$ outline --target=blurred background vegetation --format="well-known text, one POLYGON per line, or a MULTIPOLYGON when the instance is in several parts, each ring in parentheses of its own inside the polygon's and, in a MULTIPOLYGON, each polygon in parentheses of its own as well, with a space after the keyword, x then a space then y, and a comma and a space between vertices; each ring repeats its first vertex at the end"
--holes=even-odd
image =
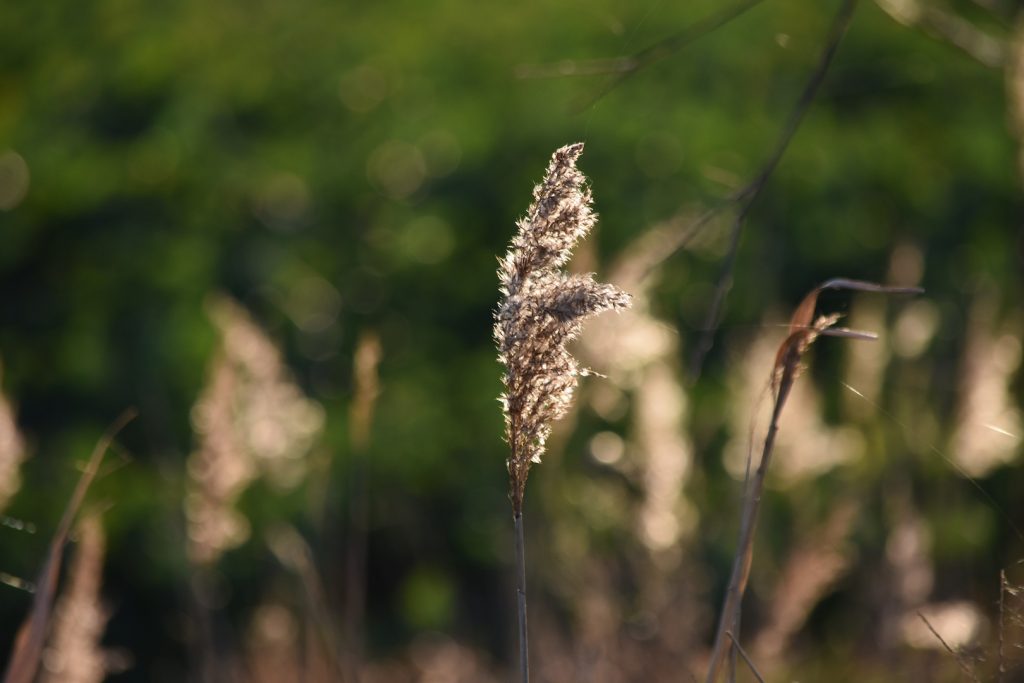
MULTIPOLYGON (((696 217, 746 184, 760 170, 818 59, 836 4, 768 0, 608 89, 607 60, 636 54, 722 9, 716 2, 537 0, 533 2, 178 2, 0 3, 0 511, 9 516, 1 530, 0 641, 9 644, 32 599, 18 580, 33 581, 83 462, 102 431, 129 405, 139 410, 90 494, 87 508, 102 518, 79 533, 81 555, 105 531, 101 595, 79 599, 104 607, 100 667, 117 681, 339 680, 358 668, 366 681, 486 681, 509 677, 515 635, 510 525, 491 317, 497 298, 496 265, 554 148, 581 139, 601 221, 574 264, 635 293, 636 311, 590 324, 578 352, 604 378, 585 379, 574 415, 557 429, 547 461, 533 470, 526 508, 534 666, 539 681, 675 680, 701 668, 734 548, 744 456, 785 321, 806 290, 835 275, 927 288, 918 299, 826 294, 822 305, 881 335, 877 343, 823 339, 785 413, 744 616, 744 643, 768 675, 813 680, 954 680, 961 665, 993 672, 997 634, 1024 642, 1009 590, 999 590, 1024 582, 1021 353, 1024 231, 1018 124, 1024 122, 1024 35, 1013 0, 861 2, 813 107, 746 221, 720 328, 698 378, 690 366, 729 245, 729 207, 676 253, 668 250, 696 217), (920 628, 919 609, 959 652, 954 658, 920 628)), ((52 680, 68 680, 77 660, 52 643, 43 664, 52 680)))

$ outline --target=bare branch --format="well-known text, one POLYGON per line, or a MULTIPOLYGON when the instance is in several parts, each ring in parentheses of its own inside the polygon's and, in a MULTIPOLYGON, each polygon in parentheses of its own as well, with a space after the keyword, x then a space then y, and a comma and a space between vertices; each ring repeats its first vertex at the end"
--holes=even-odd
POLYGON ((690 364, 690 382, 695 381, 699 376, 704 359, 712 347, 714 336, 720 323, 721 310, 731 285, 732 274, 735 264, 742 230, 747 216, 763 188, 778 165, 814 100, 838 50, 839 45, 850 24, 857 0, 843 0, 833 21, 817 64, 787 120, 773 150, 759 172, 750 183, 732 196, 739 206, 732 225, 729 250, 724 260, 700 339, 694 348, 690 364))
POLYGON ((585 109, 594 104, 627 79, 641 70, 673 55, 699 39, 711 33, 741 16, 765 0, 742 0, 702 18, 672 35, 631 55, 612 58, 575 60, 567 59, 552 63, 538 64, 523 64, 516 67, 515 72, 516 77, 522 79, 557 78, 610 74, 611 78, 602 86, 598 93, 587 99, 580 109, 585 109))

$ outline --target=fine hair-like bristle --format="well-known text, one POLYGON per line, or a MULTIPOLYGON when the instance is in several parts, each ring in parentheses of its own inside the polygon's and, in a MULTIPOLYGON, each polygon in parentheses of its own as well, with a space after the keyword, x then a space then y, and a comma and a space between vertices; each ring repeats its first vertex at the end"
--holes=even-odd
POLYGON ((507 462, 510 478, 510 495, 515 513, 520 513, 530 464, 540 461, 553 421, 563 417, 569 409, 579 374, 585 374, 565 345, 579 334, 583 320, 603 311, 628 307, 632 298, 613 285, 597 283, 592 274, 567 274, 560 269, 571 257, 573 246, 591 230, 597 219, 591 208, 591 193, 575 164, 584 147, 580 142, 555 151, 543 181, 533 191, 534 200, 525 217, 517 221, 518 230, 498 270, 502 296, 495 317, 494 334, 504 371, 505 390, 501 397, 505 418, 505 435, 511 449, 507 462))

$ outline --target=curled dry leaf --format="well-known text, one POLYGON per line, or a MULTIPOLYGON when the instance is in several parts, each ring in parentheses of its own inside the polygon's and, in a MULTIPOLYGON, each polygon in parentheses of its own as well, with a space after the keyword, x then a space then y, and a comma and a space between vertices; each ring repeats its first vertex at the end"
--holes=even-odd
POLYGON ((840 318, 841 314, 831 314, 814 317, 820 293, 827 289, 841 289, 892 294, 919 294, 925 290, 918 287, 895 287, 844 278, 833 278, 812 289, 804 298, 791 317, 788 336, 780 346, 775 360, 772 383, 773 389, 777 398, 788 392, 788 386, 800 372, 800 359, 814 341, 822 335, 864 340, 877 340, 877 335, 872 332, 833 327, 840 318))

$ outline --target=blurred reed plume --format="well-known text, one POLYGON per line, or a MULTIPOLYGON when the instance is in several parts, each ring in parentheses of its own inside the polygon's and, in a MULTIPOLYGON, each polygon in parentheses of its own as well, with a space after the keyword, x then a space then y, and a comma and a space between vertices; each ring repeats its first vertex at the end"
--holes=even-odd
POLYGON ((979 296, 972 306, 967 330, 956 427, 952 439, 954 460, 970 476, 981 477, 1018 460, 1024 419, 1015 399, 1013 385, 1022 359, 1021 326, 1019 318, 997 326, 994 307, 979 296))
MULTIPOLYGON (((19 468, 25 456, 25 446, 16 424, 14 409, 11 402, 0 392, 0 511, 5 508, 8 501, 18 490, 21 482, 19 468)), ((0 364, 0 380, 2 380, 2 364, 0 364)))
POLYGON ((505 417, 505 436, 511 450, 507 462, 516 534, 517 580, 521 679, 528 682, 528 655, 526 622, 525 565, 523 546, 522 505, 530 465, 541 460, 552 422, 564 416, 569 409, 578 376, 586 373, 566 348, 566 344, 580 334, 582 321, 605 310, 619 310, 630 306, 630 296, 612 285, 597 283, 592 274, 568 274, 560 270, 570 259, 574 246, 597 222, 591 207, 592 198, 584 176, 575 167, 584 145, 578 142, 555 151, 543 181, 533 191, 534 200, 524 217, 517 222, 518 230, 498 270, 502 296, 495 316, 494 335, 505 372, 502 379, 506 390, 500 397, 505 417))
POLYGON ((751 651, 766 674, 783 655, 792 639, 806 623, 814 607, 830 592, 834 585, 848 570, 853 560, 849 538, 860 510, 857 502, 846 500, 839 503, 823 522, 813 529, 809 537, 798 545, 783 567, 771 600, 766 624, 756 637, 751 651))
POLYGON ((306 397, 291 378, 275 345, 238 304, 227 298, 217 298, 210 303, 210 314, 221 335, 221 349, 213 362, 208 383, 193 409, 192 420, 200 445, 187 461, 190 483, 185 505, 189 526, 189 555, 195 561, 203 565, 215 562, 223 552, 242 543, 249 536, 248 522, 235 508, 235 501, 257 476, 264 473, 270 484, 286 489, 293 488, 305 478, 308 465, 306 457, 322 430, 324 419, 322 406, 306 397))
POLYGON ((99 515, 92 514, 83 518, 78 524, 78 545, 69 575, 69 584, 56 605, 53 628, 48 647, 44 650, 40 683, 99 683, 105 679, 111 666, 110 655, 102 650, 100 645, 109 615, 108 609, 103 605, 100 594, 105 550, 105 536, 99 515))

